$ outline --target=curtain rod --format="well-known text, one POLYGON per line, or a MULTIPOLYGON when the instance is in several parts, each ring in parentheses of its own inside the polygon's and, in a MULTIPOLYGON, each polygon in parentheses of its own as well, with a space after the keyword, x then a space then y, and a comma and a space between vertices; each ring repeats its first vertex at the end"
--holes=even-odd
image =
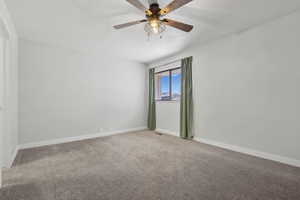
POLYGON ((171 62, 159 65, 160 66, 152 67, 155 68, 163 67, 167 65, 173 64, 182 60, 183 59, 178 59, 176 60, 175 60, 171 62))

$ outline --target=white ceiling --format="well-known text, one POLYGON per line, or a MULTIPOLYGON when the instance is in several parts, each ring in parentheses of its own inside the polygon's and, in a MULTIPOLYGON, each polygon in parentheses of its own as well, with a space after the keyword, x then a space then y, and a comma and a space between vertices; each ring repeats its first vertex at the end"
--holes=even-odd
MULTIPOLYGON (((230 33, 237 32, 253 26, 290 13, 300 8, 300 0, 195 0, 186 6, 172 13, 167 17, 194 25, 195 27, 191 33, 186 33, 169 27, 161 39, 154 37, 149 41, 143 29, 143 25, 139 25, 120 30, 114 30, 112 26, 118 24, 134 20, 144 19, 143 13, 133 7, 124 0, 5 0, 14 20, 20 37, 25 39, 37 41, 65 48, 70 48, 87 52, 102 52, 113 53, 114 55, 142 62, 147 62, 176 53, 187 47, 196 43, 201 43, 216 39, 230 33)), ((168 4, 172 0, 159 0, 161 6, 168 4)), ((147 0, 141 0, 146 5, 147 0)))

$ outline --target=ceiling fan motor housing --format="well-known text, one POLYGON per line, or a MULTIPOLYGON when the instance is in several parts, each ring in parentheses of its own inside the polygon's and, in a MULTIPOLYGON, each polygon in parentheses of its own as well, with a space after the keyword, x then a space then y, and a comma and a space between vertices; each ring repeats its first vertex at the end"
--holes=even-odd
POLYGON ((154 19, 152 18, 159 19, 160 17, 160 12, 161 10, 158 3, 152 3, 150 6, 149 10, 151 11, 151 15, 146 14, 148 15, 145 16, 149 19, 154 19))

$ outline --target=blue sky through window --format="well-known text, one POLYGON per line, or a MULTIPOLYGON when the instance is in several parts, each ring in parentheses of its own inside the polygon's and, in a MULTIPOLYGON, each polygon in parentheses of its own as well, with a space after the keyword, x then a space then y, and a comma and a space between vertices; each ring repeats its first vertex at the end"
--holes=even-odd
MULTIPOLYGON (((175 94, 180 94, 181 90, 181 74, 173 74, 172 77, 172 93, 175 94)), ((163 96, 168 95, 169 95, 169 82, 170 84, 169 76, 163 76, 161 79, 161 91, 163 95, 163 96)))
POLYGON ((180 94, 181 92, 181 74, 173 74, 172 77, 172 91, 173 89, 172 93, 175 94, 180 94))
POLYGON ((169 70, 158 73, 156 73, 156 77, 155 78, 157 82, 156 93, 157 96, 156 97, 157 100, 174 101, 180 100, 181 92, 181 69, 172 69, 174 70, 169 70), (171 82, 171 88, 170 85, 170 79, 172 79, 171 82), (170 93, 170 89, 172 88, 172 90, 170 93), (170 95, 171 93, 171 97, 170 95))
POLYGON ((169 94, 169 76, 163 76, 161 79, 161 91, 163 96, 168 96, 169 94))

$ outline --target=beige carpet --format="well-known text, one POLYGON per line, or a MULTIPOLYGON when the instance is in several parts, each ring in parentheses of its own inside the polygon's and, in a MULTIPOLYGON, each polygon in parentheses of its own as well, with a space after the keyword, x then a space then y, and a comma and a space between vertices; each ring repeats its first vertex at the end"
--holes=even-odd
POLYGON ((277 163, 225 150, 191 141, 187 141, 171 136, 159 136, 149 131, 144 131, 96 139, 44 147, 20 151, 18 155, 13 168, 4 172, 4 187, 1 191, 0 199, 11 200, 300 200, 300 169, 277 163))

